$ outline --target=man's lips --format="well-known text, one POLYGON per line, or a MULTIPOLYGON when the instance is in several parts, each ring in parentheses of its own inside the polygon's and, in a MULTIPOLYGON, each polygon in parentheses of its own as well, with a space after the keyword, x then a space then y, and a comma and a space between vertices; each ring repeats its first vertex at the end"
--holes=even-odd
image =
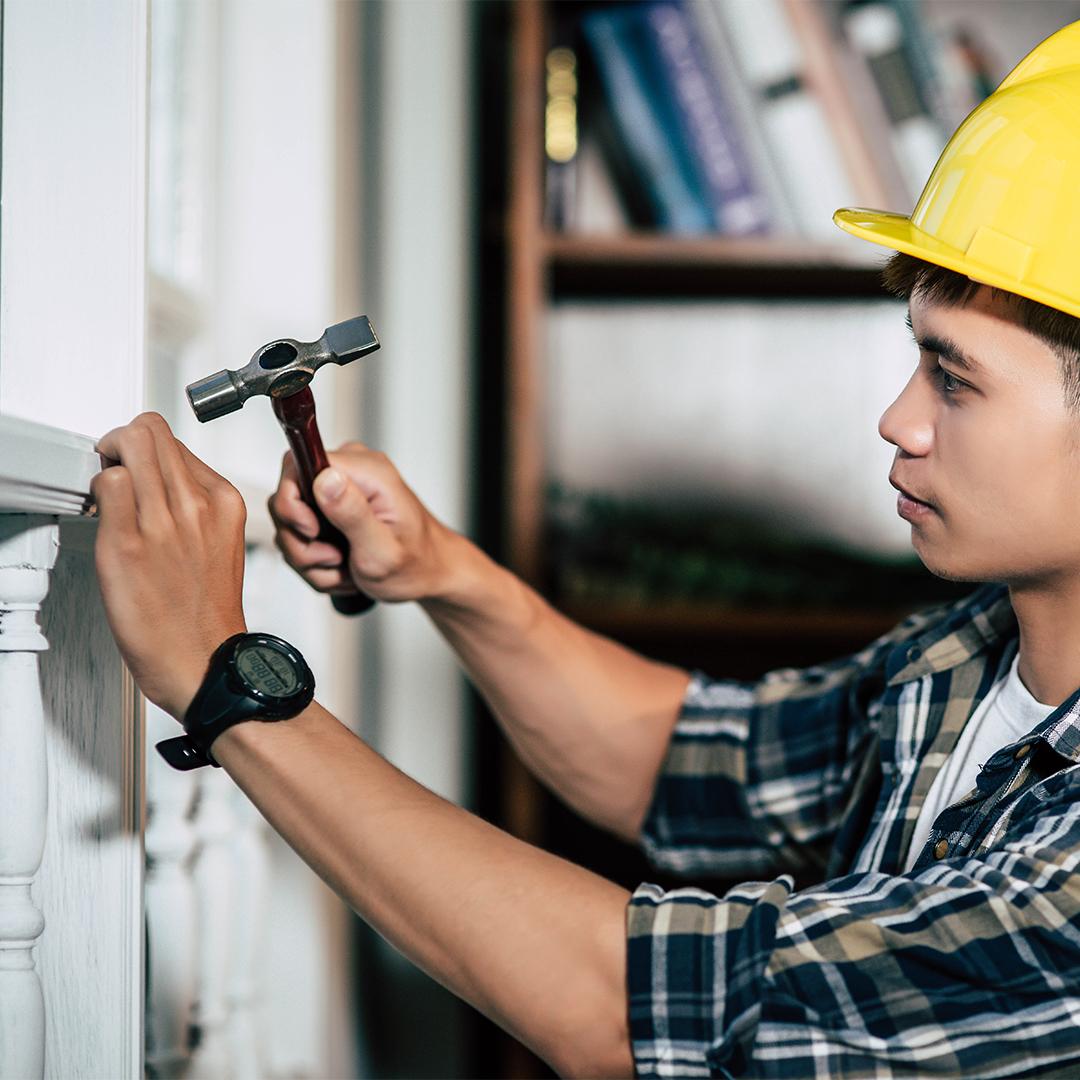
POLYGON ((934 504, 927 499, 923 498, 911 490, 902 486, 890 476, 889 483, 899 492, 911 500, 924 504, 933 508, 934 504))

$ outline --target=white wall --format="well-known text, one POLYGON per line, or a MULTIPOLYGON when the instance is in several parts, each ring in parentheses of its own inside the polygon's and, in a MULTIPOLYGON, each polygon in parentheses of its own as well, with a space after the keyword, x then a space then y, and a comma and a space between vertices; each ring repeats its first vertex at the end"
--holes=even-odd
MULTIPOLYGON (((436 0, 364 5, 375 17, 369 27, 378 42, 366 54, 376 67, 364 110, 372 123, 364 139, 367 195, 364 229, 366 259, 362 276, 383 347, 369 367, 366 438, 390 456, 414 490, 436 515, 458 530, 465 527, 468 481, 465 471, 469 426, 469 370, 472 348, 469 325, 470 177, 468 5, 436 0)), ((442 795, 459 802, 466 794, 466 737, 462 680, 454 657, 415 605, 380 608, 371 621, 377 640, 370 680, 369 714, 377 747, 402 769, 442 795)))
POLYGON ((725 303, 563 304, 550 317, 546 409, 548 475, 575 491, 603 490, 628 498, 693 498, 697 504, 746 508, 794 534, 831 538, 872 552, 910 553, 910 527, 895 514, 895 493, 886 480, 896 450, 878 435, 877 420, 905 384, 918 359, 898 301, 725 303))
POLYGON ((3 6, 3 233, 0 248, 0 412, 96 437, 127 421, 143 406, 146 77, 146 3, 138 2, 82 4, 73 0, 11 0, 3 6))

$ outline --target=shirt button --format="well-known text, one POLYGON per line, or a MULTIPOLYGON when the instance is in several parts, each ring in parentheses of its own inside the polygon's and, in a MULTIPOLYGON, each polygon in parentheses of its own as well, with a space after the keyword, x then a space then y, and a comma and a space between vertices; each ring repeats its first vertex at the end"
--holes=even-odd
POLYGON ((1029 754, 1031 750, 1031 744, 1026 744, 1017 749, 1017 750, 1014 754, 1014 760, 1021 760, 1029 754))
POLYGON ((920 647, 916 646, 912 646, 907 652, 907 658, 909 662, 913 662, 919 659, 922 655, 922 651, 920 647))
POLYGON ((936 859, 942 859, 948 854, 949 846, 947 840, 941 839, 934 845, 933 854, 936 859))

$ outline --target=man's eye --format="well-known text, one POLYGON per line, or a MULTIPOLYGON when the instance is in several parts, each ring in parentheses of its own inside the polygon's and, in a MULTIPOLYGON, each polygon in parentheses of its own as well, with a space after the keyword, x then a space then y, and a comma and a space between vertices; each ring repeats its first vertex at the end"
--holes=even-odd
POLYGON ((943 392, 950 394, 954 394, 965 388, 967 385, 940 366, 935 363, 933 375, 940 380, 943 392))
POLYGON ((943 368, 937 363, 935 354, 928 354, 924 352, 924 355, 929 356, 931 362, 929 377, 938 382, 943 393, 952 396, 967 388, 967 384, 957 378, 943 368))

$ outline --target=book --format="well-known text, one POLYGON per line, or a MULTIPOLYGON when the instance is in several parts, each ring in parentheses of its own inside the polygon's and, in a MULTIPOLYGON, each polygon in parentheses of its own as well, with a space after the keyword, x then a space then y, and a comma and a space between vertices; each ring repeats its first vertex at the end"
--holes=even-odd
POLYGON ((728 35, 741 77, 753 91, 755 112, 765 141, 776 164, 776 175, 792 210, 796 229, 805 236, 836 241, 832 215, 837 207, 861 203, 861 191, 848 172, 821 102, 808 85, 802 48, 781 0, 754 0, 753 4, 735 0, 716 0, 717 12, 728 35))
POLYGON ((843 17, 844 29, 853 47, 864 57, 884 105, 896 163, 906 183, 910 206, 915 204, 946 143, 948 135, 932 114, 927 104, 928 90, 924 90, 905 46, 905 25, 895 5, 886 0, 848 4, 843 17))
POLYGON ((657 65, 648 30, 637 7, 617 7, 592 12, 582 19, 582 33, 591 51, 606 106, 595 115, 594 128, 610 159, 614 175, 625 198, 631 220, 677 233, 711 232, 715 225, 686 154, 681 153, 675 132, 677 122, 674 103, 656 88, 657 65))
POLYGON ((675 102, 679 137, 692 165, 717 230, 728 235, 750 235, 767 231, 770 224, 769 202, 747 153, 732 110, 703 49, 698 32, 687 10, 678 1, 649 4, 641 14, 652 33, 654 49, 660 62, 658 91, 675 102))
POLYGON ((545 58, 546 93, 544 130, 545 148, 545 196, 544 217, 547 227, 557 230, 565 230, 571 226, 576 203, 577 170, 576 161, 580 146, 577 103, 578 85, 576 53, 567 45, 557 45, 549 50, 545 58))
POLYGON ((768 202, 770 219, 770 231, 775 234, 794 234, 798 232, 795 210, 778 175, 779 165, 764 135, 757 111, 756 93, 742 76, 716 0, 687 0, 687 7, 714 79, 719 85, 743 140, 743 149, 768 202))

